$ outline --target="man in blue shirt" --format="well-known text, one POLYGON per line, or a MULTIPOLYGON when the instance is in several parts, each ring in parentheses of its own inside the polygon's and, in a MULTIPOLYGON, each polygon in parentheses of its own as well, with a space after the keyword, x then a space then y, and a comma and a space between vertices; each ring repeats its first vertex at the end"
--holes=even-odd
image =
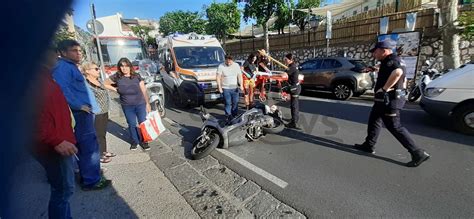
POLYGON ((73 40, 64 40, 59 43, 58 47, 61 57, 53 70, 53 76, 55 80, 60 86, 73 113, 76 123, 74 130, 77 142, 78 154, 78 163, 80 172, 82 187, 85 190, 93 190, 102 189, 110 185, 111 181, 102 177, 100 173, 100 161, 99 148, 94 125, 94 113, 101 111, 96 101, 93 93, 87 85, 84 77, 77 66, 82 59, 82 51, 79 43, 73 40))

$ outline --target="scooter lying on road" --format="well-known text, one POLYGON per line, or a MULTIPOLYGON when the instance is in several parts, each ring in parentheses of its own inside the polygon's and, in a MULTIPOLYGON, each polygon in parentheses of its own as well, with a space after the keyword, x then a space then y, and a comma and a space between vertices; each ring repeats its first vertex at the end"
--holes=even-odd
POLYGON ((428 59, 425 63, 426 69, 421 72, 422 76, 421 77, 417 82, 408 95, 408 101, 410 102, 414 102, 420 98, 424 91, 427 85, 433 80, 441 76, 443 74, 440 74, 437 70, 433 68, 433 64, 436 62, 430 62, 428 59))
POLYGON ((201 118, 204 123, 202 126, 200 135, 193 143, 193 147, 191 151, 191 158, 195 160, 204 158, 210 154, 213 150, 219 146, 226 148, 237 145, 244 144, 245 142, 254 141, 267 134, 275 134, 281 132, 284 128, 284 124, 282 118, 282 114, 276 105, 270 106, 262 104, 258 104, 253 108, 247 111, 230 121, 219 120, 208 113, 201 106, 201 118))

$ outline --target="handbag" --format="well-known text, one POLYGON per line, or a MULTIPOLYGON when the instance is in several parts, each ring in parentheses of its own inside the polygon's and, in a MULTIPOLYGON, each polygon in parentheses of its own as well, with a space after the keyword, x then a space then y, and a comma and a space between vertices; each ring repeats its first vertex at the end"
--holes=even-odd
POLYGON ((160 116, 158 111, 151 111, 147 116, 145 121, 139 124, 139 128, 143 139, 143 142, 150 142, 158 138, 158 136, 166 130, 165 126, 163 124, 160 116))

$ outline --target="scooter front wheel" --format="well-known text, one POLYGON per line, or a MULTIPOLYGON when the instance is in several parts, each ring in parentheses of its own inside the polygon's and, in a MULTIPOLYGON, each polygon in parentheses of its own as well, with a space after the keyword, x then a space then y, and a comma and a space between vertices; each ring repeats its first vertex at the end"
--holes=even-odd
POLYGON ((276 134, 282 132, 285 127, 283 121, 279 119, 275 118, 274 119, 272 127, 264 126, 262 128, 264 132, 264 133, 269 134, 276 134))
POLYGON ((420 98, 421 94, 419 87, 418 86, 416 87, 409 93, 408 97, 408 101, 410 102, 414 102, 420 98))
POLYGON ((216 149, 219 144, 220 140, 220 135, 214 132, 211 132, 207 135, 202 135, 196 139, 193 143, 193 147, 191 151, 191 157, 194 161, 195 160, 201 159, 207 156, 215 149, 216 149))
POLYGON ((151 104, 153 112, 154 111, 158 111, 158 114, 159 112, 161 118, 164 118, 166 114, 166 110, 163 102, 157 101, 156 101, 151 104))

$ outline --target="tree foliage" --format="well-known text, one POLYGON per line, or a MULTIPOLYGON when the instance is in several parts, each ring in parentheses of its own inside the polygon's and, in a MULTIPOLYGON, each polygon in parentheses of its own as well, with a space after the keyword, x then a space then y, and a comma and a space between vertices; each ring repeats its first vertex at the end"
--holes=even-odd
POLYGON ((167 35, 176 32, 186 33, 195 32, 200 34, 205 33, 206 26, 206 22, 198 12, 194 12, 178 10, 179 11, 168 12, 163 15, 160 19, 159 23, 161 32, 167 35))
POLYGON ((295 9, 295 5, 293 0, 289 0, 288 2, 283 4, 279 3, 277 4, 281 4, 277 7, 277 10, 275 14, 277 18, 274 24, 274 29, 278 30, 279 34, 284 32, 284 27, 288 25, 289 25, 292 20, 292 12, 295 9))
POLYGON ((474 39, 474 11, 466 11, 461 13, 458 19, 459 21, 459 25, 463 27, 464 28, 462 34, 466 39, 470 40, 474 39))
POLYGON ((244 15, 244 20, 247 21, 250 19, 256 19, 258 25, 265 25, 271 17, 278 11, 281 6, 285 5, 286 1, 287 0, 252 0, 245 3, 244 10, 243 17, 244 15))
POLYGON ((94 44, 93 36, 89 33, 78 26, 76 24, 75 29, 75 37, 81 46, 83 51, 83 56, 85 60, 93 61, 97 63, 98 63, 98 59, 94 56, 93 57, 94 51, 95 49, 96 51, 96 47, 94 44))
MULTIPOLYGON (((304 31, 306 26, 308 23, 308 13, 303 12, 295 10, 294 13, 293 24, 297 25, 299 27, 300 31, 304 31)), ((297 5, 296 6, 297 9, 306 9, 318 7, 320 6, 320 0, 299 0, 297 5)))
POLYGON ((150 31, 154 30, 154 28, 153 27, 137 25, 138 26, 132 26, 131 29, 133 33, 144 41, 147 42, 149 41, 149 38, 154 38, 149 36, 150 31))
POLYGON ((252 0, 248 1, 245 1, 245 4, 243 16, 246 23, 250 19, 256 19, 258 25, 262 26, 264 31, 265 43, 265 48, 268 52, 269 48, 268 35, 268 27, 267 23, 272 16, 276 14, 277 11, 281 9, 282 6, 286 4, 287 0, 252 0))
POLYGON ((240 26, 240 13, 235 2, 223 3, 216 3, 214 2, 206 8, 206 15, 208 19, 208 24, 207 22, 206 29, 207 33, 216 35, 219 39, 223 39, 225 36, 227 34, 236 32, 240 26))
POLYGON ((60 26, 58 30, 56 32, 53 39, 53 46, 56 47, 57 47, 58 43, 64 40, 69 39, 75 39, 75 35, 72 31, 71 33, 66 26, 60 26))

